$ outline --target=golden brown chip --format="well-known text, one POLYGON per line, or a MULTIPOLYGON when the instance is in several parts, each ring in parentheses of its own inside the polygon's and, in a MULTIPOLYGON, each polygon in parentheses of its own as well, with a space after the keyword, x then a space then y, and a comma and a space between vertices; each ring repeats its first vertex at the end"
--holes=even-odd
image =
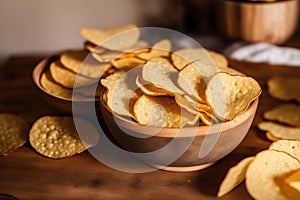
POLYGON ((241 183, 245 178, 248 167, 253 161, 254 159, 254 157, 247 157, 241 161, 236 165, 230 168, 220 186, 218 192, 217 196, 220 197, 228 193, 241 183))
POLYGON ((258 128, 264 131, 267 131, 271 133, 273 137, 280 139, 281 139, 300 140, 300 128, 290 127, 279 124, 272 122, 261 122, 258 124, 258 128))
POLYGON ((300 164, 298 160, 286 153, 272 150, 266 150, 257 154, 253 162, 249 166, 246 175, 246 186, 247 190, 251 196, 255 199, 260 200, 270 200, 279 199, 277 200, 286 199, 296 199, 299 197, 299 193, 292 189, 286 184, 284 180, 292 173, 296 170, 300 168, 300 164))
POLYGON ((87 42, 84 43, 84 48, 90 52, 99 54, 103 53, 106 49, 103 48, 92 43, 87 41, 87 42))
POLYGON ((149 52, 142 52, 137 54, 137 58, 138 57, 145 60, 149 60, 153 58, 160 57, 169 56, 170 53, 172 48, 171 43, 168 39, 164 39, 154 44, 149 52))
POLYGON ((211 58, 213 62, 214 62, 217 67, 222 68, 227 68, 228 66, 228 61, 225 56, 219 53, 209 50, 207 50, 207 52, 211 58))
POLYGON ((88 52, 84 50, 81 50, 77 51, 70 51, 62 53, 60 57, 60 61, 63 65, 63 66, 76 73, 92 78, 99 78, 103 76, 111 67, 112 66, 107 63, 100 63, 94 59, 93 59, 91 55, 90 57, 88 52))
POLYGON ((8 153, 13 151, 25 144, 28 138, 29 130, 29 124, 19 116, 12 114, 0 114, 0 156, 3 155, 7 155, 8 153))
POLYGON ((236 75, 232 75, 225 73, 218 73, 212 77, 212 78, 209 82, 206 89, 205 94, 207 102, 211 107, 216 115, 223 120, 231 120, 243 112, 246 111, 252 101, 254 101, 261 93, 261 89, 259 85, 253 78, 244 76, 236 75))
POLYGON ((177 128, 182 127, 188 124, 193 126, 197 121, 199 117, 186 111, 178 106, 174 98, 175 97, 163 96, 159 96, 155 97, 153 96, 143 95, 138 99, 134 105, 134 111, 135 119, 140 123, 146 125, 150 125, 158 127, 177 128))
POLYGON ((282 151, 287 153, 298 159, 300 162, 300 141, 294 140, 279 140, 275 142, 274 142, 270 145, 269 149, 273 150, 282 151))
POLYGON ((141 65, 145 63, 145 61, 135 57, 122 57, 119 59, 113 60, 112 63, 113 66, 118 69, 126 68, 131 67, 135 67, 141 65))
POLYGON ((52 62, 50 65, 50 71, 51 75, 55 82, 56 82, 67 88, 73 89, 71 88, 76 87, 80 87, 92 84, 98 81, 98 79, 94 79, 82 76, 71 71, 67 69, 59 63, 57 62, 52 62))
POLYGON ((101 82, 107 89, 107 104, 111 111, 117 114, 125 116, 133 117, 133 103, 134 105, 136 99, 141 95, 141 93, 136 85, 134 81, 141 70, 141 67, 137 67, 127 71, 118 71, 115 73, 101 80, 101 82))
POLYGON ((264 118, 267 118, 265 119, 276 121, 287 124, 287 125, 296 126, 300 126, 300 106, 295 104, 285 104, 276 107, 264 113, 264 118))
POLYGON ((80 123, 80 127, 85 128, 87 137, 81 139, 87 139, 82 141, 78 134, 72 117, 45 116, 37 120, 32 127, 30 131, 29 138, 31 146, 39 153, 44 156, 56 159, 68 157, 76 154, 80 153, 89 147, 96 145, 97 141, 97 133, 95 128, 91 124, 86 121, 82 119, 76 119, 76 123, 80 123))
POLYGON ((267 139, 271 141, 275 141, 273 142, 280 140, 280 138, 275 138, 277 137, 273 136, 271 132, 267 131, 266 134, 267 139))
POLYGON ((140 34, 138 27, 134 25, 130 24, 129 25, 121 26, 108 29, 107 29, 85 28, 81 29, 80 34, 87 40, 91 42, 96 45, 112 50, 121 50, 130 47, 134 45, 138 42, 140 34))
POLYGON ((279 77, 274 77, 268 80, 268 91, 271 96, 278 99, 287 101, 290 100, 297 100, 299 103, 300 101, 300 91, 299 93, 300 78, 298 77, 289 78, 281 77, 277 76, 279 77))
POLYGON ((176 93, 180 94, 184 94, 184 92, 178 88, 178 87, 175 83, 178 75, 176 74, 179 72, 172 67, 161 64, 156 63, 151 61, 146 63, 143 67, 142 73, 142 77, 146 82, 150 82, 156 86, 156 87, 161 88, 175 94, 176 93))
POLYGON ((206 83, 204 81, 202 76, 201 75, 193 65, 189 65, 179 72, 178 80, 177 81, 179 86, 189 95, 197 99, 201 102, 204 102, 205 100, 204 92, 206 87, 206 83))

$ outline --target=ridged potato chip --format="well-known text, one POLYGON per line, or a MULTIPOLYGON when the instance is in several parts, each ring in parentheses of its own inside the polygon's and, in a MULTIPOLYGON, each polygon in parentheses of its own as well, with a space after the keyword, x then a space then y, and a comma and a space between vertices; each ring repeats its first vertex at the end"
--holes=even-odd
POLYGON ((136 120, 140 123, 146 125, 150 125, 158 127, 177 128, 183 127, 188 124, 193 125, 197 122, 198 118, 199 117, 186 111, 178 106, 174 98, 175 97, 163 96, 156 97, 152 96, 144 95, 138 99, 134 105, 134 115, 136 120))
POLYGON ((300 162, 295 158, 284 152, 277 151, 273 150, 266 150, 257 154, 253 162, 250 164, 246 173, 246 186, 247 190, 251 196, 255 199, 260 200, 274 200, 299 199, 299 193, 291 188, 285 183, 285 179, 292 173, 296 170, 300 168, 300 162))
POLYGON ((121 26, 108 29, 107 29, 85 28, 81 29, 80 34, 87 40, 91 42, 96 45, 112 50, 121 50, 126 48, 131 47, 137 43, 139 39, 140 33, 138 27, 134 25, 130 24, 129 25, 121 26))
POLYGON ((149 61, 143 66, 142 73, 142 77, 145 81, 150 82, 156 86, 156 87, 161 88, 168 91, 172 93, 184 94, 184 92, 183 91, 179 89, 177 85, 175 85, 176 80, 178 71, 173 68, 169 66, 164 65, 149 61))
POLYGON ((253 161, 255 157, 247 157, 234 166, 230 168, 220 186, 218 191, 217 196, 219 197, 223 196, 228 193, 232 190, 237 186, 245 179, 247 170, 249 166, 253 161))
POLYGON ((2 155, 6 155, 11 152, 17 149, 26 143, 29 133, 29 125, 25 120, 18 116, 14 114, 7 114, 2 113, 1 115, 0 113, 0 156, 2 155))
POLYGON ((52 62, 50 65, 50 71, 51 75, 54 80, 54 81, 67 88, 73 89, 71 88, 75 87, 80 87, 92 84, 98 81, 98 79, 94 79, 79 75, 67 69, 59 63, 57 62, 52 62), (75 82, 76 80, 76 84, 74 84, 75 82))
POLYGON ((272 150, 282 151, 287 153, 298 159, 300 162, 300 141, 294 140, 279 140, 275 142, 274 142, 270 145, 269 149, 272 150))
POLYGON ((286 126, 272 122, 263 121, 265 122, 259 122, 258 127, 259 129, 265 131, 270 132, 273 137, 280 139, 281 139, 300 140, 300 128, 298 128, 286 126))
POLYGON ((100 63, 94 59, 89 54, 89 52, 82 50, 78 50, 80 51, 70 51, 62 53, 60 57, 60 61, 62 65, 75 73, 92 78, 101 78, 111 67, 111 65, 107 63, 100 63))
POLYGON ((282 123, 293 126, 299 126, 300 128, 300 106, 295 104, 283 104, 265 112, 263 116, 264 116, 265 119, 270 120, 276 121, 282 123))
POLYGON ((91 124, 86 121, 82 119, 76 119, 77 122, 81 124, 82 127, 84 127, 88 137, 84 138, 87 140, 82 141, 78 134, 72 117, 45 116, 37 120, 33 125, 30 131, 29 140, 31 145, 36 151, 42 155, 47 157, 56 159, 68 157, 82 152, 89 147, 97 143, 97 133, 95 128, 91 124))
POLYGON ((271 96, 277 99, 288 101, 289 100, 295 100, 299 102, 300 102, 300 91, 299 93, 300 78, 298 77, 292 77, 294 78, 289 77, 289 78, 277 76, 278 77, 274 77, 268 80, 267 85, 268 83, 268 91, 271 96))
POLYGON ((251 102, 255 100, 261 94, 261 89, 259 85, 253 78, 244 76, 237 75, 233 75, 226 73, 216 73, 211 79, 208 83, 205 93, 206 99, 208 103, 212 108, 217 117, 223 120, 232 120, 238 115, 245 111, 249 106, 251 102))

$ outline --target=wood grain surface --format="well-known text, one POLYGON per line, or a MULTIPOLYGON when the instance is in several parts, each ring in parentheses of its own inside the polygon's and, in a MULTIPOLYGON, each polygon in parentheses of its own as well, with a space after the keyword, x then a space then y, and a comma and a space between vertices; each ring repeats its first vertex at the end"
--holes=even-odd
MULTIPOLYGON (((81 154, 65 159, 55 160, 44 157, 35 152, 28 143, 9 155, 0 157, 0 194, 9 194, 21 199, 189 199, 215 199, 218 188, 228 169, 243 158, 249 156, 254 155, 261 150, 268 148, 270 142, 265 138, 264 134, 255 127, 262 119, 263 112, 283 102, 273 99, 268 95, 266 83, 267 79, 276 75, 281 75, 287 77, 300 76, 300 68, 279 66, 271 66, 264 64, 253 64, 234 61, 229 61, 233 67, 257 79, 263 88, 257 113, 252 126, 246 137, 238 147, 230 154, 209 168, 200 171, 184 173, 167 172, 160 170, 148 173, 137 174, 120 172, 104 165, 95 159, 86 151, 81 154)), ((31 75, 33 67, 46 56, 16 56, 9 59, 0 70, 0 112, 16 113, 23 117, 31 124, 39 117, 49 114, 54 114, 50 107, 40 99, 32 81, 31 75)), ((243 182, 235 190, 220 199, 252 199, 247 193, 243 182)))

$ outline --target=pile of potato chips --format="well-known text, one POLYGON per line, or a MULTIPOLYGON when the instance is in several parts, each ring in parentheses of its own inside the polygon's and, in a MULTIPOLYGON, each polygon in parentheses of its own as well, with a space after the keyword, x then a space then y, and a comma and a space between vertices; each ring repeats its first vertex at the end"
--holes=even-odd
POLYGON ((127 25, 125 26, 102 30, 98 29, 85 28, 81 30, 82 36, 87 40, 86 45, 86 49, 90 50, 93 58, 101 63, 108 63, 110 74, 101 78, 101 84, 107 89, 103 97, 106 104, 113 113, 123 116, 132 118, 141 124, 160 127, 177 128, 187 125, 195 125, 198 121, 201 124, 209 125, 223 121, 228 121, 233 119, 237 116, 246 111, 249 106, 261 93, 261 89, 259 85, 253 78, 243 75, 239 72, 229 67, 226 58, 220 54, 201 48, 191 48, 173 49, 172 43, 168 38, 164 38, 151 44, 146 41, 140 40, 140 33, 138 28, 133 25, 127 25))
POLYGON ((270 95, 275 98, 281 100, 285 101, 289 101, 296 100, 296 102, 291 102, 282 104, 271 109, 265 112, 263 116, 267 121, 262 122, 258 124, 258 128, 266 132, 266 136, 269 140, 274 141, 281 139, 285 139, 300 140, 300 104, 297 102, 300 102, 300 95, 298 87, 300 83, 300 78, 292 78, 276 77, 272 77, 268 82, 268 90, 270 95))
POLYGON ((75 119, 79 126, 75 128, 74 122, 72 117, 48 116, 44 116, 36 121, 31 128, 27 122, 19 116, 12 114, 0 114, 0 155, 6 155, 24 145, 29 138, 31 146, 39 153, 44 156, 55 159, 68 157, 82 152, 88 148, 96 145, 99 136, 95 128, 90 123, 85 120, 79 118, 75 119), (85 133, 84 137, 79 138, 76 128, 84 126, 85 133))
POLYGON ((246 187, 248 192, 254 199, 261 200, 266 200, 281 199, 285 200, 290 199, 299 199, 300 195, 300 141, 292 140, 278 140, 270 145, 269 149, 260 152, 255 156, 246 158, 241 161, 230 169, 221 184, 218 193, 218 197, 221 197, 231 191, 245 179, 246 187))

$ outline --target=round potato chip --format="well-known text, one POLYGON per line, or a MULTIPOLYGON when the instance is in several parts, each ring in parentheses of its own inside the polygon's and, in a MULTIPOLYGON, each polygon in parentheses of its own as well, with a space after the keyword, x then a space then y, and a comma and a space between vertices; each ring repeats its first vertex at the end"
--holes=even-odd
POLYGON ((76 154, 80 153, 89 147, 94 146, 97 142, 97 133, 95 129, 91 124, 86 121, 82 119, 77 118, 75 122, 80 123, 80 127, 85 128, 88 137, 85 137, 83 141, 81 139, 78 134, 72 117, 45 116, 37 120, 33 125, 30 131, 29 138, 30 143, 33 148, 39 153, 47 157, 56 159, 68 157, 76 154))
POLYGON ((118 69, 126 68, 131 67, 135 67, 143 64, 147 61, 145 61, 136 57, 126 57, 122 56, 120 59, 116 59, 112 61, 111 62, 114 67, 118 69))
POLYGON ((112 28, 108 29, 85 28, 82 28, 80 32, 83 37, 87 40, 96 45, 112 50, 121 50, 130 47, 134 45, 138 42, 140 34, 138 27, 136 25, 128 24, 130 25, 126 25, 112 28))
POLYGON ((230 168, 220 186, 218 191, 217 196, 220 197, 228 193, 232 190, 237 186, 245 179, 247 170, 249 165, 253 162, 254 158, 255 157, 247 157, 241 161, 236 165, 230 168))
POLYGON ((258 124, 258 128, 261 130, 270 132, 273 137, 280 139, 299 140, 300 140, 300 128, 290 127, 279 124, 272 122, 261 122, 258 124))
POLYGON ((300 126, 300 106, 295 104, 286 104, 275 107, 264 113, 263 117, 269 120, 277 121, 288 125, 295 126, 300 126))
POLYGON ((246 173, 246 186, 247 190, 251 196, 255 199, 260 200, 275 200, 298 199, 299 193, 289 187, 284 181, 289 174, 296 170, 300 168, 300 162, 295 158, 286 153, 272 150, 266 150, 257 154, 253 162, 250 164, 246 173))
POLYGON ((269 149, 274 150, 283 151, 291 155, 296 158, 300 161, 300 141, 294 140, 279 140, 275 142, 274 142, 270 145, 269 149))
POLYGON ((193 125, 197 122, 199 117, 186 111, 178 106, 174 98, 175 97, 163 96, 156 97, 152 96, 144 95, 138 99, 134 105, 134 115, 136 120, 140 123, 146 125, 150 125, 158 127, 177 128, 184 126, 188 124, 193 125))
POLYGON ((238 115, 245 111, 249 106, 251 102, 258 98, 261 93, 261 89, 259 85, 256 80, 250 77, 243 76, 237 75, 229 75, 231 74, 221 72, 213 76, 209 82, 206 89, 205 94, 207 102, 211 107, 218 118, 222 120, 232 120, 238 115))
POLYGON ((184 92, 178 88, 175 84, 178 75, 178 71, 176 70, 172 67, 165 65, 149 61, 143 67, 142 73, 142 77, 146 82, 150 82, 156 86, 156 87, 161 88, 175 94, 175 93, 180 94, 184 94, 184 92))
POLYGON ((267 85, 268 83, 268 91, 271 96, 278 99, 287 101, 290 100, 295 100, 299 102, 300 102, 300 94, 298 86, 300 85, 300 78, 298 77, 287 78, 285 77, 281 77, 277 76, 279 77, 274 77, 268 80, 267 85))
POLYGON ((28 138, 29 130, 29 125, 25 120, 18 116, 13 114, 0 114, 0 156, 3 155, 7 155, 8 153, 13 151, 25 144, 28 138))
POLYGON ((80 74, 75 74, 75 73, 67 69, 59 63, 57 62, 52 62, 50 65, 50 72, 52 77, 55 81, 56 82, 67 88, 73 89, 71 88, 76 87, 80 87, 92 84, 98 81, 98 79, 94 79, 79 75, 80 74))
POLYGON ((121 70, 101 80, 101 82, 107 89, 107 104, 111 111, 117 114, 125 116, 133 117, 133 106, 137 98, 141 95, 142 95, 141 91, 140 91, 134 81, 139 73, 141 72, 141 67, 135 67, 128 71, 123 71, 121 70))
POLYGON ((64 66, 65 67, 78 74, 92 78, 101 78, 105 73, 107 71, 111 68, 111 65, 107 63, 100 63, 97 61, 91 56, 89 56, 89 52, 88 52, 84 50, 81 50, 77 51, 70 51, 62 53, 60 57, 60 61, 64 66))

